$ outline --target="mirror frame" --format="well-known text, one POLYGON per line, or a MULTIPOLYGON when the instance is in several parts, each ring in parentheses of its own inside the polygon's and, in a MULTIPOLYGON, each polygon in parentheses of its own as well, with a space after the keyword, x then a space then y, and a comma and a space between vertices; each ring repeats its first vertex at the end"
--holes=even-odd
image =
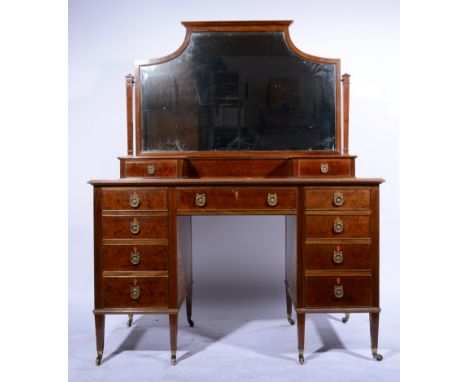
POLYGON ((303 59, 310 61, 330 64, 334 64, 336 69, 335 74, 336 91, 335 116, 335 126, 336 150, 311 150, 277 151, 229 151, 224 155, 243 154, 249 155, 271 153, 277 154, 286 153, 292 156, 317 155, 339 155, 343 153, 342 142, 342 112, 341 83, 341 59, 326 58, 308 54, 298 49, 292 41, 289 32, 289 27, 293 21, 291 20, 281 20, 279 21, 220 21, 198 22, 182 22, 186 30, 185 38, 182 44, 175 52, 163 57, 147 60, 135 61, 135 147, 137 156, 220 156, 220 151, 142 151, 141 110, 141 101, 140 68, 144 66, 148 66, 162 63, 170 61, 178 57, 188 46, 193 32, 244 32, 267 31, 279 31, 284 33, 285 39, 288 46, 295 54, 303 59))

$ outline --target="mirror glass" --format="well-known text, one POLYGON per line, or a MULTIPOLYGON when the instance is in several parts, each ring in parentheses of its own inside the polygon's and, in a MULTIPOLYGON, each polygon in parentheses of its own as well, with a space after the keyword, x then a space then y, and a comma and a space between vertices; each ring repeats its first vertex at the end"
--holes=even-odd
POLYGON ((309 61, 297 56, 288 46, 283 32, 277 31, 260 32, 194 32, 188 45, 181 55, 170 61, 159 64, 140 66, 140 106, 142 151, 264 151, 287 150, 336 150, 336 69, 335 64, 309 61))

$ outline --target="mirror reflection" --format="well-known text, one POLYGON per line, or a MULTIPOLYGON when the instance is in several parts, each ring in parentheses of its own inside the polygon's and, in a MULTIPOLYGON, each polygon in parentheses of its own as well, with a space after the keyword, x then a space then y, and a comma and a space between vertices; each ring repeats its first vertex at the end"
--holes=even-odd
POLYGON ((334 64, 307 61, 298 56, 288 47, 283 32, 194 32, 189 44, 180 56, 168 62, 140 67, 140 94, 142 151, 217 151, 336 150, 335 118, 336 96, 336 69, 334 64))

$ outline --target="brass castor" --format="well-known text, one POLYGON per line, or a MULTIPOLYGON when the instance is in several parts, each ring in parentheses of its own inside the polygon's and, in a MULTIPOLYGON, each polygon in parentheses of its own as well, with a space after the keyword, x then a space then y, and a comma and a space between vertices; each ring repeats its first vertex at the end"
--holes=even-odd
POLYGON ((299 362, 302 366, 304 363, 304 356, 301 352, 299 355, 299 362))
POLYGON ((102 357, 102 352, 98 352, 98 354, 95 361, 96 365, 96 366, 100 366, 101 365, 102 357))
POLYGON ((128 314, 128 317, 127 326, 130 327, 132 326, 133 318, 133 314, 128 314))
POLYGON ((350 317, 350 314, 349 313, 345 313, 345 315, 342 319, 343 324, 344 323, 347 323, 350 317))
POLYGON ((373 358, 377 361, 381 361, 383 360, 383 356, 380 354, 376 352, 373 352, 372 354, 373 358))
POLYGON ((194 327, 194 321, 190 318, 188 318, 188 322, 190 327, 194 327))
POLYGON ((176 365, 176 355, 171 355, 171 365, 174 365, 172 366, 176 365))
POLYGON ((290 325, 294 325, 295 323, 295 322, 289 314, 287 318, 287 319, 290 325))

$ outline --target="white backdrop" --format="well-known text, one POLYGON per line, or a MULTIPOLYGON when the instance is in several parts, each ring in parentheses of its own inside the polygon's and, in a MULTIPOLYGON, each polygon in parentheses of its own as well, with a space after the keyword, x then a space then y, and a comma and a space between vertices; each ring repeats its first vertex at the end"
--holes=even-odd
MULTIPOLYGON (((71 0, 69 5, 69 304, 79 304, 89 311, 92 307, 93 280, 92 187, 86 183, 91 179, 113 179, 119 176, 118 156, 126 154, 126 127, 124 75, 133 71, 133 61, 164 56, 176 50, 182 43, 185 31, 179 21, 218 20, 292 19, 291 37, 297 47, 308 53, 325 57, 341 58, 342 70, 351 74, 350 153, 357 154, 356 173, 357 177, 381 177, 387 179, 381 188, 381 304, 390 325, 398 325, 399 309, 399 7, 398 1, 377 2, 373 1, 249 1, 215 2, 202 0, 173 2, 144 0, 124 1, 71 0)), ((240 275, 251 280, 262 273, 264 282, 282 282, 284 271, 284 238, 282 234, 284 220, 280 217, 202 217, 194 219, 194 277, 197 282, 210 282, 209 259, 216 259, 215 265, 221 274, 235 278, 240 275), (267 258, 268 269, 261 268, 267 258), (242 261, 231 261, 241 256, 242 261)))

